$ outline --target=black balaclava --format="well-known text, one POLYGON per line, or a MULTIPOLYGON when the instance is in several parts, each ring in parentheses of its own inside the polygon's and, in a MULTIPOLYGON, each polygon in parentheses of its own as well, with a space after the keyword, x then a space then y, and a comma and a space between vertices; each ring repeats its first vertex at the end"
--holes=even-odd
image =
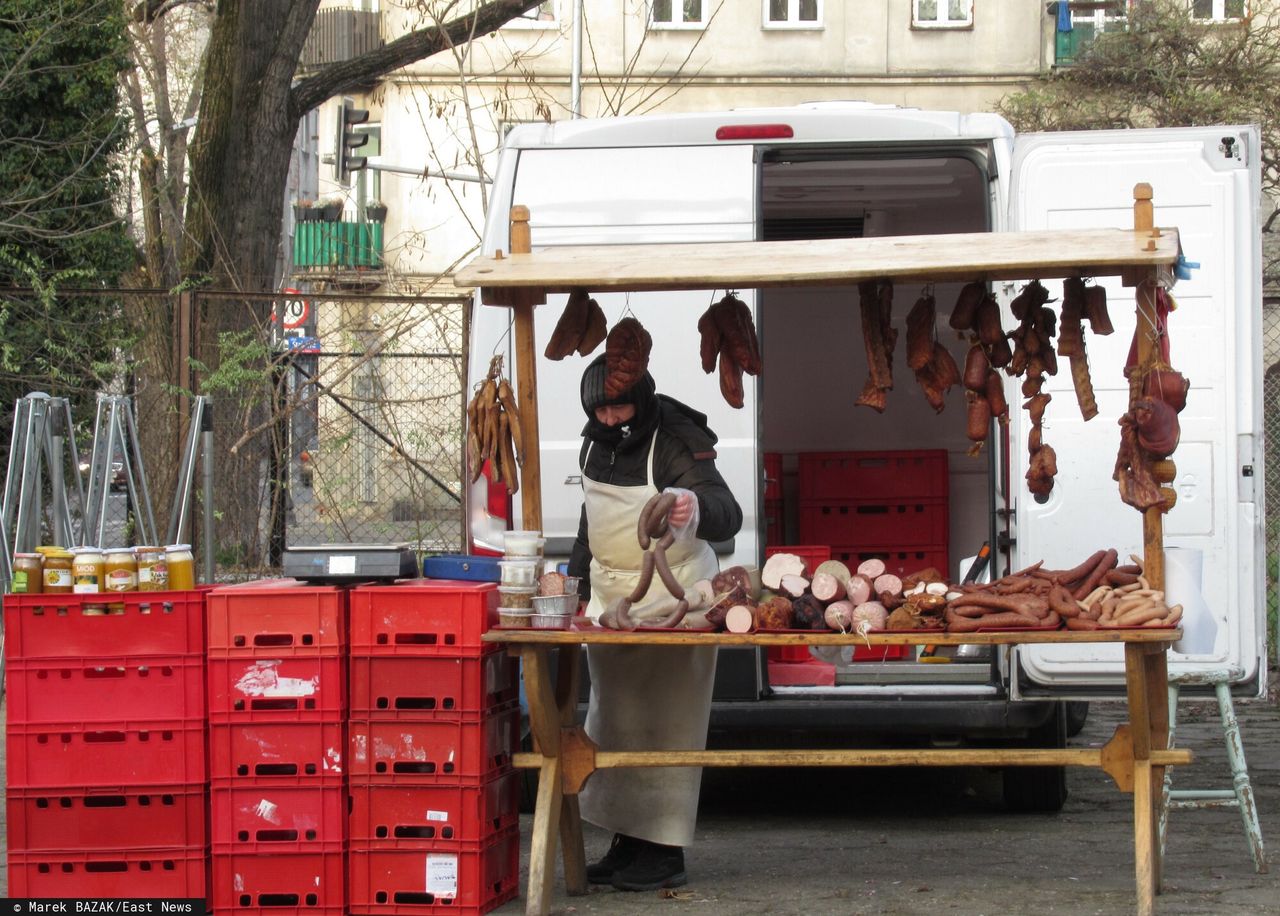
POLYGON ((658 421, 660 412, 654 379, 647 371, 637 383, 617 397, 609 398, 605 391, 605 379, 607 375, 606 357, 602 354, 592 361, 584 372, 581 381, 581 402, 588 419, 582 435, 595 442, 615 448, 629 448, 648 438, 658 421), (635 405, 636 413, 633 419, 619 426, 611 427, 599 422, 595 417, 594 410, 599 407, 625 404, 635 405))

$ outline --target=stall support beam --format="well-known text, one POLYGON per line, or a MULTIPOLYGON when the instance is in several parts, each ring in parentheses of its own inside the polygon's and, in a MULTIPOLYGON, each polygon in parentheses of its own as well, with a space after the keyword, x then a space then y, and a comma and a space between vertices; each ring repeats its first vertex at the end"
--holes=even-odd
MULTIPOLYGON (((520 471, 522 502, 522 523, 525 529, 542 530, 542 515, 536 361, 534 323, 534 305, 543 300, 526 289, 513 290, 510 303, 514 316, 516 379, 516 394, 523 437, 526 446, 520 471)), ((510 251, 512 255, 531 254, 530 212, 526 206, 517 205, 511 208, 510 251)))

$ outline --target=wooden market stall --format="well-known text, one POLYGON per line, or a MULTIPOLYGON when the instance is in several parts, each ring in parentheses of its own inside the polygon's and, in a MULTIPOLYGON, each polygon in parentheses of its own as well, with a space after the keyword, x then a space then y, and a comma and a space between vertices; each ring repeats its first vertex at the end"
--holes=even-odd
MULTIPOLYGON (((533 253, 527 207, 513 206, 509 251, 476 259, 456 275, 459 285, 480 287, 484 304, 512 308, 515 328, 515 386, 525 452, 520 477, 523 527, 542 527, 534 308, 550 294, 585 288, 594 292, 675 291, 855 284, 865 280, 914 281, 1022 281, 1052 278, 1118 276, 1136 291, 1138 366, 1158 359, 1157 290, 1171 286, 1180 249, 1177 231, 1154 227, 1150 186, 1134 188, 1134 228, 789 241, 552 248, 533 253)), ((585 866, 576 794, 594 769, 612 766, 866 766, 905 765, 1090 766, 1105 769, 1123 791, 1133 792, 1138 912, 1152 913, 1160 879, 1157 815, 1164 766, 1189 762, 1189 752, 1168 750, 1166 653, 1181 631, 1154 629, 927 635, 872 634, 871 644, 1123 642, 1130 720, 1103 749, 897 751, 893 750, 601 753, 575 723, 577 655, 582 643, 813 645, 846 644, 861 637, 836 633, 779 633, 496 631, 486 637, 522 655, 537 752, 519 755, 518 764, 541 768, 526 911, 548 912, 558 833, 562 841, 568 892, 585 893, 585 866), (553 650, 560 655, 558 683, 549 680, 553 650)), ((1171 489, 1167 500, 1143 511, 1144 572, 1153 589, 1164 588, 1162 513, 1174 504, 1171 489)), ((1143 457, 1153 478, 1163 485, 1175 479, 1173 462, 1143 457)))

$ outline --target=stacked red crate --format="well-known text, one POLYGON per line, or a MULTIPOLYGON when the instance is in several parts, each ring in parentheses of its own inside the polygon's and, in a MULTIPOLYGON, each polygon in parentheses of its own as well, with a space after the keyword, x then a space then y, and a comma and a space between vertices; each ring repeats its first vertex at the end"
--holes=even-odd
POLYGON ((212 908, 215 913, 278 913, 283 911, 336 916, 347 913, 345 872, 347 799, 344 761, 347 708, 347 589, 282 579, 217 588, 208 595, 208 698, 210 730, 212 869, 212 908))
POLYGON ((785 539, 785 511, 783 481, 783 457, 781 453, 769 452, 763 454, 763 463, 765 487, 763 496, 765 519, 766 545, 781 545, 785 539))
POLYGON ((949 514, 948 459, 946 449, 924 450, 805 453, 799 454, 799 539, 806 544, 830 544, 832 557, 854 567, 865 559, 878 558, 885 562, 887 570, 900 576, 934 565, 945 575, 948 568, 949 514))
POLYGON ((496 621, 497 591, 493 583, 444 580, 418 580, 396 584, 363 586, 352 590, 349 863, 350 913, 374 916, 484 913, 515 897, 517 889, 519 779, 511 764, 518 743, 520 722, 518 669, 513 659, 479 638, 496 621))
POLYGON ((204 680, 204 603, 201 591, 127 593, 111 598, 115 606, 107 609, 102 595, 64 594, 4 595, 4 618, 7 704, 7 812, 10 896, 18 897, 155 897, 200 898, 207 896, 206 743, 204 680))

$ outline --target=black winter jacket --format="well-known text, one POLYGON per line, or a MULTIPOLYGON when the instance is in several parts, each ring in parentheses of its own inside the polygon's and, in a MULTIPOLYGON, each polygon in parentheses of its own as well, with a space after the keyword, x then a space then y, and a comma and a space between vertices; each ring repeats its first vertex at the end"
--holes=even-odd
MULTIPOLYGON (((654 449, 654 485, 659 492, 669 486, 691 490, 698 500, 699 510, 698 538, 708 541, 727 540, 740 530, 743 521, 742 510, 714 463, 716 436, 705 425, 705 416, 672 399, 659 395, 660 415, 654 449)), ((595 481, 622 486, 641 485, 646 482, 648 450, 651 433, 646 433, 624 438, 614 449, 610 444, 593 442, 589 437, 592 424, 588 423, 580 459, 584 475, 595 481)), ((569 562, 569 575, 581 577, 579 594, 586 601, 590 596, 589 568, 592 556, 588 544, 588 523, 584 504, 578 533, 569 562)))

